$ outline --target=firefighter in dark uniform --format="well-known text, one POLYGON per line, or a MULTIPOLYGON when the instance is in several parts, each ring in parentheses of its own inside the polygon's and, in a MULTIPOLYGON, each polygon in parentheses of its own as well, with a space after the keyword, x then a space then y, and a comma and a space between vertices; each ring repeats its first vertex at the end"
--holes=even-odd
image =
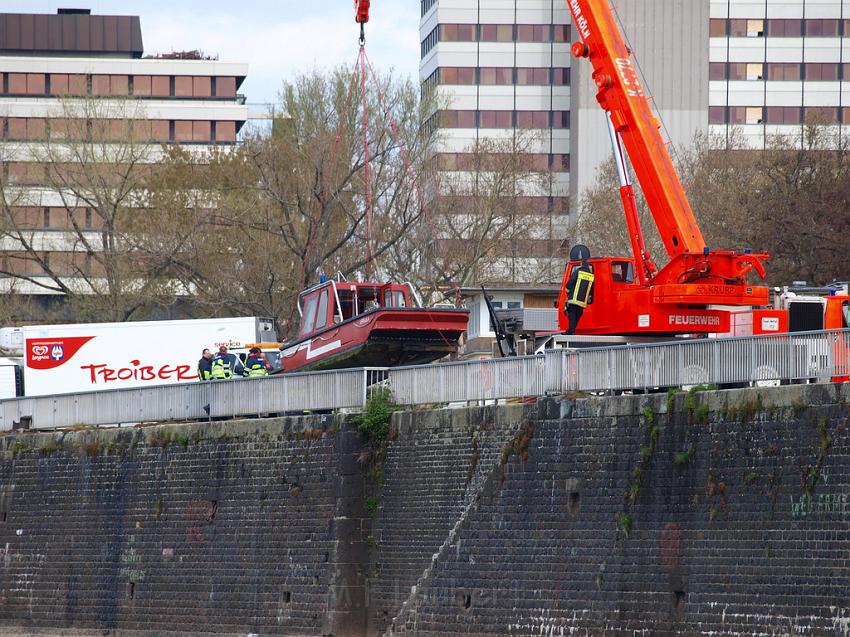
POLYGON ((202 352, 202 356, 198 363, 198 379, 204 381, 212 379, 212 364, 213 356, 209 349, 204 348, 202 352))
POLYGON ((272 367, 259 347, 254 347, 249 350, 249 357, 245 364, 245 375, 249 377, 256 377, 268 375, 272 367))
POLYGON ((567 334, 571 335, 575 333, 580 318, 586 306, 592 299, 594 276, 586 258, 581 260, 581 265, 572 269, 566 288, 567 300, 564 310, 569 322, 567 334))

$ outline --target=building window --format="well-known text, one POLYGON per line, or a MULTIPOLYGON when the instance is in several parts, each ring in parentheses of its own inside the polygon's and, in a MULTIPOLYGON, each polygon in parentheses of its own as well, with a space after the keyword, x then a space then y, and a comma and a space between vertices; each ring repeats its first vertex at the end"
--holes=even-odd
POLYGON ((842 111, 842 122, 846 125, 850 125, 850 107, 845 107, 841 109, 842 111))
POLYGON ((190 76, 175 76, 177 77, 172 77, 173 87, 172 95, 176 97, 191 97, 193 94, 193 78, 190 76))
POLYGON ((151 130, 150 139, 155 142, 164 142, 173 141, 173 129, 169 120, 151 120, 150 125, 151 130))
POLYGON ((840 78, 838 77, 839 69, 839 65, 834 63, 808 63, 804 65, 805 73, 805 79, 809 81, 836 81, 840 78))
POLYGON ((42 228, 51 228, 51 218, 50 211, 49 207, 43 207, 43 223, 42 228))
POLYGON ((420 12, 421 10, 420 16, 423 17, 435 4, 437 0, 421 0, 420 5, 420 12))
POLYGON ((443 24, 439 26, 440 41, 453 42, 476 42, 476 24, 443 24))
POLYGON ((839 34, 839 20, 835 19, 804 19, 805 31, 806 37, 837 37, 839 34))
POLYGON ((728 33, 728 21, 725 19, 710 19, 710 27, 709 29, 710 37, 725 37, 728 33))
POLYGON ((801 78, 801 65, 796 63, 769 63, 767 66, 767 76, 769 80, 784 81, 799 81, 801 78))
POLYGON ((570 158, 569 154, 551 154, 549 158, 549 168, 555 172, 568 172, 570 168, 570 158))
POLYGON ((709 106, 709 124, 726 124, 726 111, 725 107, 719 106, 709 106))
POLYGON ((727 66, 726 63, 720 62, 711 62, 709 65, 709 79, 716 81, 722 80, 726 80, 726 70, 727 66))
POLYGON ((447 66, 439 69, 440 73, 439 80, 439 84, 458 84, 467 86, 475 83, 475 68, 470 66, 447 66))
POLYGON ((559 129, 568 129, 570 125, 570 111, 552 111, 552 128, 559 129))
POLYGON ((6 93, 13 95, 22 95, 26 93, 27 88, 26 74, 20 73, 6 73, 5 76, 6 93))
POLYGON ((192 141, 198 143, 210 142, 211 138, 211 122, 207 120, 192 121, 192 141))
POLYGON ((801 109, 798 107, 767 107, 766 111, 767 123, 775 125, 799 125, 801 122, 801 109))
POLYGON ((804 109, 805 123, 810 124, 838 124, 838 108, 834 107, 807 107, 804 109))
POLYGON ((421 58, 424 58, 436 45, 438 41, 439 27, 435 27, 424 39, 421 44, 421 58))
POLYGON ((525 24, 521 25, 517 25, 517 42, 548 42, 552 40, 551 30, 551 26, 547 24, 540 24, 532 25, 525 24))
POLYGON ((483 24, 479 26, 480 41, 485 42, 510 42, 514 40, 514 25, 508 24, 483 24))
POLYGON ((152 80, 150 75, 135 75, 133 78, 133 95, 139 97, 146 97, 151 95, 152 89, 152 80))
POLYGON ((730 63, 728 66, 728 79, 730 80, 737 81, 746 80, 747 76, 747 63, 730 63))
POLYGON ((570 68, 552 68, 552 84, 558 86, 570 86, 570 68))
POLYGON ((764 107, 746 107, 745 124, 762 124, 764 121, 764 107))
POLYGON ((110 96, 126 97, 130 94, 129 85, 129 80, 130 76, 126 75, 110 75, 110 96))
POLYGON ((729 108, 729 116, 728 120, 730 124, 759 124, 763 123, 763 107, 748 107, 737 106, 729 108))
POLYGON ((513 128, 513 111, 483 110, 479 112, 479 128, 513 128))
POLYGON ((213 84, 215 88, 214 96, 219 97, 235 98, 237 94, 236 91, 236 78, 231 76, 227 77, 215 77, 213 84))
POLYGON ((211 78, 208 76, 196 76, 192 78, 192 97, 210 97, 213 95, 212 91, 211 78))
POLYGON ((513 69, 509 67, 483 67, 479 69, 479 83, 482 85, 509 85, 513 84, 513 69))
POLYGON ((798 19, 771 19, 767 21, 768 35, 772 37, 798 37, 802 36, 802 21, 798 19))
POLYGON ((553 42, 570 42, 570 25, 553 25, 553 42))
POLYGON ((548 68, 517 68, 517 85, 550 85, 550 72, 548 68))
POLYGON ((172 95, 172 85, 173 77, 165 76, 152 76, 151 81, 151 96, 156 97, 166 97, 172 95))
POLYGON ((760 80, 764 80, 764 65, 761 63, 748 63, 746 66, 746 79, 750 81, 760 80))
POLYGON ((237 138, 236 135, 236 121, 216 121, 216 141, 219 143, 235 143, 237 138))
POLYGON ((746 32, 747 37, 764 37, 764 20, 760 19, 749 19, 745 22, 747 22, 747 34, 746 32))
POLYGON ((445 110, 440 112, 440 127, 445 128, 476 128, 476 111, 472 110, 445 110))
POLYGON ((110 79, 108 75, 103 75, 100 74, 91 76, 91 94, 97 96, 106 96, 110 95, 110 79))
POLYGON ((547 111, 517 111, 516 116, 516 124, 517 128, 534 129, 546 129, 549 125, 549 115, 547 111))
POLYGON ((732 37, 747 37, 747 19, 730 19, 729 22, 729 35, 732 37))
POLYGON ((437 67, 421 84, 421 98, 423 99, 432 93, 440 82, 441 68, 437 67))

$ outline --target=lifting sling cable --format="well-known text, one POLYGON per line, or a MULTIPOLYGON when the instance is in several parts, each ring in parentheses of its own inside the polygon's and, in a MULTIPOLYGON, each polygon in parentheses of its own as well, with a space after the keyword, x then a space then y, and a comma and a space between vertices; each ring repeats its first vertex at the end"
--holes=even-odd
MULTIPOLYGON (((366 83, 367 71, 375 86, 379 104, 390 127, 392 137, 398 147, 405 170, 415 190, 421 209, 421 213, 425 218, 437 247, 438 243, 438 234, 429 213, 422 190, 413 170, 408 152, 400 137, 398 126, 388 106, 381 86, 365 48, 365 24, 369 19, 368 13, 370 0, 357 0, 355 21, 360 23, 359 52, 355 69, 355 78, 359 70, 362 111, 362 127, 364 156, 365 214, 367 241, 367 261, 369 268, 374 271, 376 258, 373 245, 373 203, 370 176, 370 164, 368 114, 366 83)), ((449 342, 437 324, 434 316, 429 316, 442 340, 449 346, 449 342)))
POLYGON ((372 203, 372 192, 370 174, 369 134, 368 117, 368 111, 366 87, 365 40, 363 33, 363 23, 361 23, 360 53, 358 57, 358 62, 360 70, 360 80, 362 111, 363 159, 363 169, 365 204, 366 240, 366 266, 367 276, 375 271, 375 256, 373 252, 372 203))
MULTIPOLYGON (((323 210, 328 203, 328 173, 332 171, 335 166, 339 148, 342 138, 342 131, 344 123, 343 119, 349 112, 353 97, 354 87, 357 82, 357 72, 360 59, 358 55, 358 62, 355 66, 353 76, 350 82, 339 120, 337 123, 334 142, 332 146, 329 161, 322 170, 322 175, 321 180, 322 184, 318 198, 323 210)), ((305 262, 307 261, 317 233, 319 229, 319 224, 314 223, 311 228, 305 248, 305 262)), ((331 200, 339 194, 335 192, 331 200)))

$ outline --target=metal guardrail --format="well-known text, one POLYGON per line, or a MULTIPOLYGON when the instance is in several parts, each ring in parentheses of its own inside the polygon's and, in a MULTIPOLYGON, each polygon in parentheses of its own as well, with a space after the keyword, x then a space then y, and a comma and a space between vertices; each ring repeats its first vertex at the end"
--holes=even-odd
POLYGON ((365 404, 367 388, 386 379, 386 369, 361 368, 356 369, 217 381, 175 384, 146 388, 118 389, 83 393, 19 398, 0 401, 0 431, 9 431, 21 424, 38 429, 62 428, 77 425, 111 425, 144 422, 180 421, 342 408, 360 408, 365 404))
POLYGON ((388 386, 399 405, 439 404, 536 396, 574 391, 597 392, 663 388, 712 383, 722 386, 769 381, 803 381, 826 382, 833 378, 850 376, 850 329, 738 338, 683 340, 661 343, 549 351, 542 355, 397 368, 366 368, 141 388, 0 400, 0 432, 22 425, 40 429, 63 428, 77 424, 96 425, 192 420, 344 408, 363 408, 371 390, 388 386))

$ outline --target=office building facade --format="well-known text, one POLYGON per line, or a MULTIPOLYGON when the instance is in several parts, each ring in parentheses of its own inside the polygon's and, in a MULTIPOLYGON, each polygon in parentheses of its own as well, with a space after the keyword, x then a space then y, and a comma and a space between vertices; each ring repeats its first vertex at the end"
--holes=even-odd
POLYGON ((781 135, 798 140, 807 123, 829 125, 845 144, 850 126, 850 0, 768 0, 759 2, 740 0, 711 0, 710 5, 709 121, 711 133, 728 137, 734 128, 741 131, 747 144, 755 148, 765 147, 772 135, 781 135))
MULTIPOLYGON (((612 0, 611 4, 621 22, 674 156, 677 148, 690 145, 697 134, 709 132, 720 140, 737 130, 750 147, 763 148, 773 134, 799 138, 807 122, 829 124, 845 139, 850 128, 850 0, 612 0)), ((544 131, 548 156, 538 164, 565 170, 556 179, 559 190, 554 209, 567 223, 574 218, 583 192, 593 184, 599 164, 611 156, 604 116, 597 104, 589 63, 569 60, 570 17, 563 0, 422 0, 420 77, 425 86, 436 85, 452 106, 439 121, 445 158, 441 167, 455 169, 462 164, 462 149, 483 137, 503 137, 528 127, 544 131)))
MULTIPOLYGON (((97 152, 83 153, 89 160, 99 154, 108 162, 109 148, 116 149, 129 140, 146 148, 133 156, 141 163, 159 162, 169 145, 179 144, 198 149, 236 143, 239 130, 248 118, 247 107, 237 91, 247 73, 247 64, 206 59, 178 59, 184 56, 143 57, 142 36, 139 17, 91 15, 87 10, 60 10, 58 14, 0 14, 0 122, 2 129, 0 152, 7 229, 11 222, 16 232, 4 232, 2 251, 5 289, 25 294, 49 294, 51 286, 39 286, 47 262, 51 270, 71 279, 85 267, 85 252, 97 244, 98 218, 78 197, 72 201, 45 182, 45 161, 52 161, 52 146, 67 145, 78 131, 106 131, 95 142, 97 152), (25 233, 28 244, 39 250, 38 258, 23 253, 14 233, 25 233), (81 245, 80 236, 90 232, 93 240, 87 246, 81 245)), ((74 148, 86 147, 74 141, 74 148)))
MULTIPOLYGON (((763 148, 777 133, 799 140, 807 122, 827 123, 845 145, 850 131, 850 0, 609 0, 621 22, 675 161, 678 148, 690 146, 696 135, 710 133, 719 144, 734 136, 754 148, 763 148)), ((598 105, 589 63, 569 59, 570 16, 563 0, 423 0, 420 27, 421 54, 420 77, 424 85, 438 86, 454 110, 441 121, 441 150, 450 155, 441 168, 457 170, 463 149, 483 136, 507 136, 531 123, 550 137, 548 164, 567 167, 558 180, 557 216, 567 227, 577 215, 582 195, 595 182, 599 165, 611 156, 605 117, 598 105), (527 82, 537 76, 540 83, 529 89, 527 82)), ((563 266, 563 254, 554 260, 555 281, 563 266)), ((506 292, 504 302, 518 302, 506 292)))
MULTIPOLYGON (((453 178, 470 171, 470 152, 482 141, 509 152, 520 147, 526 160, 522 164, 536 176, 513 192, 513 210, 529 230, 527 239, 506 247, 500 255, 499 265, 491 270, 492 279, 525 282, 557 279, 561 268, 561 239, 569 223, 570 127, 570 39, 569 12, 561 0, 488 1, 484 0, 422 0, 420 28, 421 53, 420 76, 424 90, 435 90, 441 109, 435 116, 438 139, 438 171, 453 178)), ((459 214, 463 214, 463 198, 455 198, 459 214)))

